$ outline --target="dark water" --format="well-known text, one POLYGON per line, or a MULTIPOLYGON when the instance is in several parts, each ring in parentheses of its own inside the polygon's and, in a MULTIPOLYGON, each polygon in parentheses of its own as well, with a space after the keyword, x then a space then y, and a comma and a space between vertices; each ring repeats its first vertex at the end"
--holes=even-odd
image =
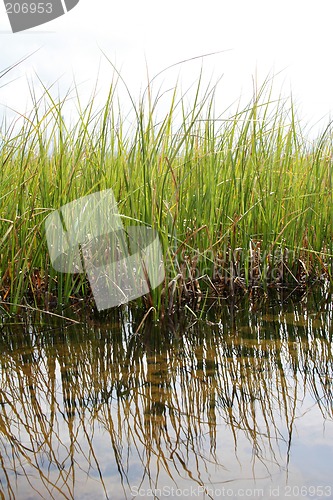
POLYGON ((167 319, 159 323, 146 322, 138 335, 132 335, 143 317, 141 313, 126 310, 103 319, 78 325, 48 322, 43 325, 2 325, 0 339, 0 493, 3 498, 21 499, 54 498, 96 499, 157 498, 333 498, 333 317, 332 292, 314 294, 302 298, 280 297, 254 305, 248 300, 213 308, 202 320, 189 311, 184 317, 167 319))

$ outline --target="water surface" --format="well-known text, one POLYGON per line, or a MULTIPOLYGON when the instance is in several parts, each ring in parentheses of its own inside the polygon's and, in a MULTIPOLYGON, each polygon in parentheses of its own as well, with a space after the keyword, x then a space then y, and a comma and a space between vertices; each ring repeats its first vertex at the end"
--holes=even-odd
POLYGON ((80 325, 47 321, 42 324, 30 321, 23 325, 2 325, 0 340, 0 492, 3 498, 18 499, 52 498, 59 499, 190 498, 333 498, 333 417, 332 294, 328 292, 300 297, 280 297, 257 304, 248 299, 213 307, 202 320, 191 313, 154 323, 146 321, 138 334, 133 334, 143 317, 142 312, 125 310, 80 325))

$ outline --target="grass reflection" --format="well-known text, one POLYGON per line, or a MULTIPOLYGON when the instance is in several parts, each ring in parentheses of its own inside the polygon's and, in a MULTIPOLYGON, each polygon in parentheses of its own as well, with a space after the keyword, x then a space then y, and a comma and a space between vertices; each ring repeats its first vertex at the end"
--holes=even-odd
POLYGON ((296 424, 301 417, 305 400, 319 408, 323 419, 332 419, 332 360, 332 297, 328 294, 315 303, 312 298, 282 307, 278 303, 263 305, 260 312, 252 310, 249 302, 222 308, 210 316, 209 324, 182 318, 176 325, 147 323, 139 335, 134 335, 136 320, 124 312, 99 324, 67 327, 21 328, 3 327, 1 332, 0 425, 0 477, 2 494, 7 498, 88 498, 92 493, 94 498, 129 498, 134 487, 156 488, 166 484, 192 484, 208 488, 214 478, 213 470, 217 471, 221 482, 234 481, 236 468, 244 465, 243 448, 247 448, 247 461, 255 477, 265 469, 268 478, 274 468, 287 470, 296 424))

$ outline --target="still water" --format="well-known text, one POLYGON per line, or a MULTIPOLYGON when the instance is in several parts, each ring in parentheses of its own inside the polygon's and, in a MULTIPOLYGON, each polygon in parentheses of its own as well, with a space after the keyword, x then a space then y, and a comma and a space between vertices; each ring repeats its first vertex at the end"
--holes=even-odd
POLYGON ((103 318, 78 324, 34 320, 23 325, 3 324, 0 329, 0 498, 29 500, 40 498, 50 499, 201 498, 333 498, 333 299, 332 291, 319 294, 311 293, 303 297, 277 297, 254 304, 248 299, 213 307, 201 319, 190 312, 155 323, 146 321, 138 334, 133 334, 142 319, 142 313, 125 309, 103 318))

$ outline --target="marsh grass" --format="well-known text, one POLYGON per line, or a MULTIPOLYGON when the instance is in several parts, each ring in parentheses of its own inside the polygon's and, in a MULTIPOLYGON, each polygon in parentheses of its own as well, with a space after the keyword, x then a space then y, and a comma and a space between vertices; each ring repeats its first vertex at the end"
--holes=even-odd
POLYGON ((45 218, 54 210, 75 199, 108 188, 113 188, 125 226, 139 223, 151 226, 158 231, 163 248, 166 273, 164 284, 143 298, 144 304, 164 314, 186 301, 224 294, 246 293, 278 286, 306 286, 314 281, 332 281, 333 226, 332 181, 332 140, 330 126, 316 139, 310 141, 304 136, 292 102, 272 97, 273 86, 269 80, 253 92, 251 103, 226 118, 218 112, 214 84, 204 89, 200 75, 196 88, 182 94, 177 87, 165 93, 155 91, 151 84, 137 101, 128 93, 132 111, 129 116, 118 100, 117 87, 121 79, 116 72, 105 105, 97 109, 94 95, 86 105, 81 102, 78 88, 61 100, 54 97, 51 89, 44 87, 41 96, 31 87, 32 111, 14 123, 1 127, 0 172, 0 307, 6 312, 15 311, 20 303, 48 309, 69 305, 76 301, 80 304, 93 303, 86 276, 58 273, 53 269, 48 256, 44 227, 45 218), (77 120, 65 119, 68 101, 76 102, 77 120))

